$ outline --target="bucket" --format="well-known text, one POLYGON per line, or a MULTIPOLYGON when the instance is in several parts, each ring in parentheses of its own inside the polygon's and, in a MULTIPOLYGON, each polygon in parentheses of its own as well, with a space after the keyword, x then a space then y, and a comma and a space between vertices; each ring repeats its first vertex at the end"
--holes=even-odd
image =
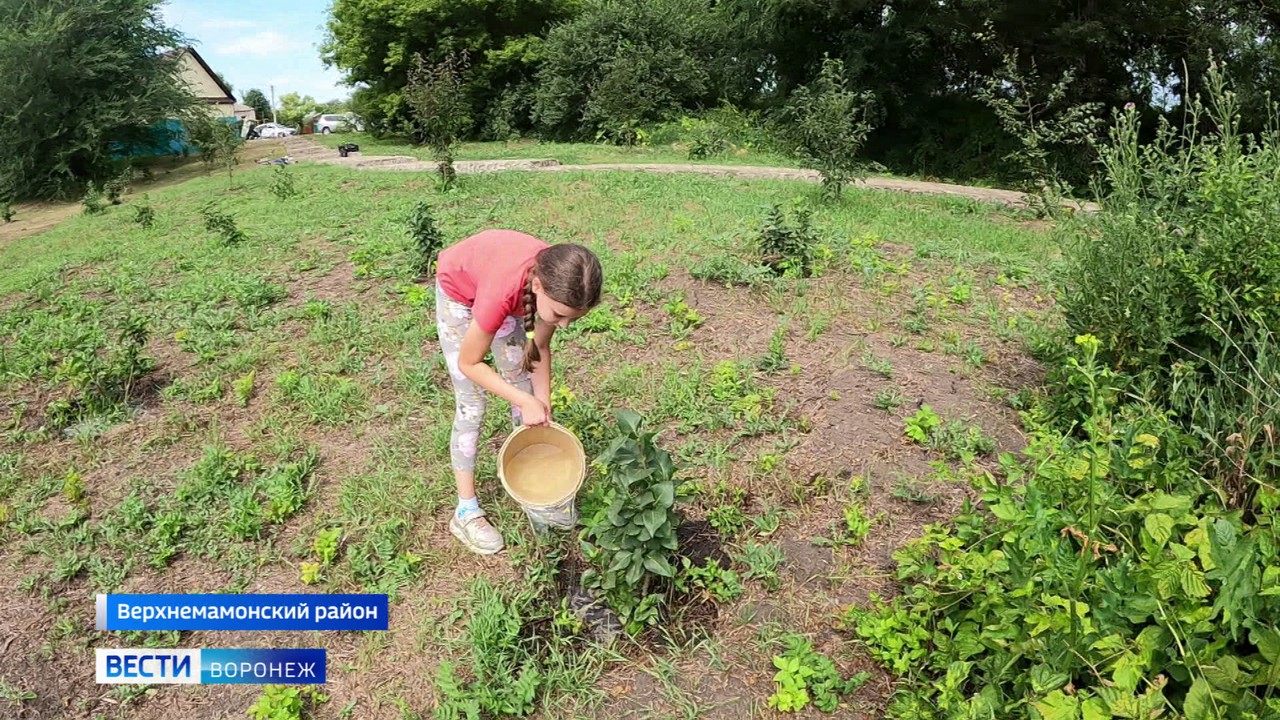
POLYGON ((586 474, 586 460, 584 448, 576 436, 566 428, 555 423, 544 426, 519 428, 506 439, 498 454, 498 476, 505 490, 522 507, 536 531, 543 532, 550 528, 572 529, 577 521, 575 499, 586 474))

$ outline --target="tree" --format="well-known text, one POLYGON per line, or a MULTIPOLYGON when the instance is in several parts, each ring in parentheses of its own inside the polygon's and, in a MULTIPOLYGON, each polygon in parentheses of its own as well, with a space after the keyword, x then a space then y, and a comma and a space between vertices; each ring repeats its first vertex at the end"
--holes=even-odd
POLYGON ((443 185, 446 189, 452 184, 456 176, 453 165, 453 152, 461 137, 471 126, 472 120, 464 93, 467 69, 466 61, 457 55, 450 55, 442 62, 432 64, 420 56, 415 58, 404 94, 413 116, 415 136, 432 149, 443 185))
POLYGON ((162 22, 159 0, 0 0, 0 192, 10 198, 27 196, 48 197, 73 195, 86 184, 103 181, 120 173, 115 151, 163 146, 159 123, 185 116, 196 107, 196 100, 181 78, 181 67, 164 49, 182 47, 182 35, 162 22))
POLYGON ((857 156, 871 128, 867 116, 873 97, 868 92, 856 93, 849 89, 843 62, 829 58, 824 60, 820 75, 814 82, 795 91, 783 114, 783 133, 802 165, 820 171, 824 192, 828 197, 838 199, 847 183, 863 174, 863 165, 857 156))
POLYGON ((541 58, 542 35, 555 23, 571 18, 581 0, 334 0, 328 25, 328 36, 321 50, 324 63, 342 70, 347 83, 367 86, 356 92, 352 107, 375 131, 400 132, 411 117, 403 93, 415 55, 437 64, 453 53, 460 53, 472 67, 466 92, 474 129, 483 129, 482 121, 499 100, 516 92, 526 99, 524 116, 511 118, 523 129, 530 127, 527 110, 532 98, 531 83, 541 58))
POLYGON ((322 111, 320 104, 310 96, 304 96, 297 93, 288 93, 280 96, 279 107, 277 114, 278 121, 285 125, 301 129, 302 124, 307 116, 316 114, 322 111))
POLYGON ((234 166, 239 162, 238 154, 242 141, 234 123, 222 118, 206 113, 188 122, 187 127, 191 142, 200 152, 201 160, 211 166, 216 165, 227 171, 230 184, 232 179, 234 166))
POLYGON ((254 88, 246 92, 243 99, 243 103, 253 108, 259 122, 267 122, 271 120, 272 116, 270 104, 268 100, 261 90, 254 88))
POLYGON ((535 116, 540 127, 554 135, 596 137, 624 143, 635 142, 638 128, 684 109, 715 102, 710 68, 717 57, 712 18, 705 0, 593 0, 576 19, 552 29, 547 38, 544 63, 539 73, 535 116))

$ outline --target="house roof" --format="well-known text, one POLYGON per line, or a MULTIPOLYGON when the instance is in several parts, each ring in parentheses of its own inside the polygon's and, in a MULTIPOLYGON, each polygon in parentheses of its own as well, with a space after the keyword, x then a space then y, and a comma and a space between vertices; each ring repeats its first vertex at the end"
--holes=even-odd
POLYGON ((223 94, 223 97, 202 97, 207 102, 216 104, 227 103, 236 103, 231 90, 225 83, 218 74, 214 72, 197 51, 192 46, 186 46, 179 49, 167 52, 164 56, 177 58, 185 53, 190 55, 203 70, 214 82, 223 94))

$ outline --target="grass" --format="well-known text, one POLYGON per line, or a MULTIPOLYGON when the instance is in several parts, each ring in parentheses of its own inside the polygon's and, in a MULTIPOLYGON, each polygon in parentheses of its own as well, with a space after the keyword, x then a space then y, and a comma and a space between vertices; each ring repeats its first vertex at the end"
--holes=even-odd
MULTIPOLYGON (((468 142, 462 144, 456 156, 457 160, 519 159, 548 158, 557 160, 562 164, 643 163, 714 164, 795 167, 795 161, 777 154, 755 150, 742 150, 704 159, 689 159, 686 149, 675 145, 661 145, 626 147, 604 144, 544 142, 533 140, 517 140, 509 142, 468 142)), ((334 148, 344 143, 357 143, 363 155, 408 155, 424 160, 433 160, 429 148, 414 145, 406 139, 397 137, 378 139, 361 133, 309 136, 312 141, 334 148)))
MULTIPOLYGON (((792 467, 810 439, 823 435, 818 404, 844 402, 824 384, 842 366, 829 345, 848 345, 848 332, 880 334, 865 367, 885 379, 927 362, 945 368, 952 357, 915 355, 914 344, 928 340, 985 370, 1000 354, 988 351, 978 365, 976 333, 1013 326, 978 278, 987 266, 1025 268, 1033 279, 1053 252, 1051 238, 953 200, 856 190, 815 215, 832 257, 814 280, 770 279, 732 290, 688 278, 686 269, 714 256, 751 268, 749 248, 766 207, 798 196, 817 201, 817 187, 802 183, 616 173, 466 175, 456 190, 441 195, 431 174, 356 172, 334 166, 291 167, 298 194, 281 199, 268 168, 194 180, 150 191, 153 226, 141 226, 129 205, 71 218, 42 234, 0 242, 0 489, 0 562, 13 569, 1 592, 48 620, 14 649, 48 658, 51 673, 105 643, 177 645, 181 635, 100 636, 79 599, 92 592, 183 586, 193 591, 384 592, 394 596, 392 634, 318 639, 354 665, 332 669, 332 713, 404 712, 427 717, 438 660, 463 654, 455 644, 471 598, 464 579, 485 575, 497 589, 555 587, 548 577, 525 581, 525 559, 537 550, 519 510, 502 495, 487 444, 478 465, 481 498, 511 545, 507 555, 481 562, 449 543, 442 521, 455 499, 447 457, 453 405, 444 364, 435 351, 432 288, 415 282, 415 247, 404 226, 417 203, 427 200, 449 243, 486 227, 515 227, 555 241, 582 241, 597 250, 606 269, 605 303, 555 342, 555 418, 574 428, 593 457, 607 442, 612 408, 641 411, 693 480, 681 506, 722 533, 725 565, 745 581, 743 598, 727 601, 731 618, 755 594, 777 592, 815 623, 828 612, 819 596, 795 597, 780 575, 782 538, 834 522, 851 541, 879 531, 875 518, 812 504, 818 481, 792 467), (90 389, 103 377, 130 385, 64 429, 47 422, 46 405, 71 390, 73 377, 90 389), (918 252, 907 272, 882 271, 863 240, 872 236, 918 252), (855 291, 884 299, 884 327, 866 331, 855 291), (127 364, 131 316, 147 321, 141 353, 155 364, 127 364), (228 244, 224 226, 207 229, 201 212, 212 201, 244 237, 228 244), (392 679, 374 696, 353 695, 349 682, 374 675, 392 679), (902 284, 896 299, 866 280, 871 267, 902 284), (919 315, 928 321, 909 337, 902 319, 919 315)), ((549 717, 606 715, 623 663, 569 649, 540 658, 549 676, 539 709, 549 717)), ((659 691, 634 703, 660 717, 696 712, 713 677, 668 642, 647 640, 625 659, 663 682, 659 691)), ((876 392, 844 399, 897 443, 906 396, 877 377, 876 392)), ((768 686, 770 658, 727 638, 712 638, 730 645, 722 673, 750 675, 768 686)), ((933 442, 940 454, 966 457, 988 453, 987 438, 944 424, 933 442)), ((485 441, 503 438, 511 423, 502 402, 489 403, 485 441)), ((61 696, 53 685, 26 684, 9 702, 37 703, 61 696)), ((160 706, 138 693, 121 717, 155 717, 160 706)), ((601 488, 590 480, 581 495, 584 512, 601 504, 601 488)))

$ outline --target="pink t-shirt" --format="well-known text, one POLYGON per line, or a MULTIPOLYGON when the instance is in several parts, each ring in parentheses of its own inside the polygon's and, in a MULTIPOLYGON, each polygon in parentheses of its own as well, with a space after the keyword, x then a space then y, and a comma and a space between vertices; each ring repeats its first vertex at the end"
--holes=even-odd
POLYGON ((480 232, 440 252, 437 265, 437 278, 441 287, 449 297, 470 307, 474 318, 482 329, 495 334, 507 316, 524 316, 523 295, 527 274, 539 252, 550 245, 532 236, 512 230, 493 229, 480 232))

